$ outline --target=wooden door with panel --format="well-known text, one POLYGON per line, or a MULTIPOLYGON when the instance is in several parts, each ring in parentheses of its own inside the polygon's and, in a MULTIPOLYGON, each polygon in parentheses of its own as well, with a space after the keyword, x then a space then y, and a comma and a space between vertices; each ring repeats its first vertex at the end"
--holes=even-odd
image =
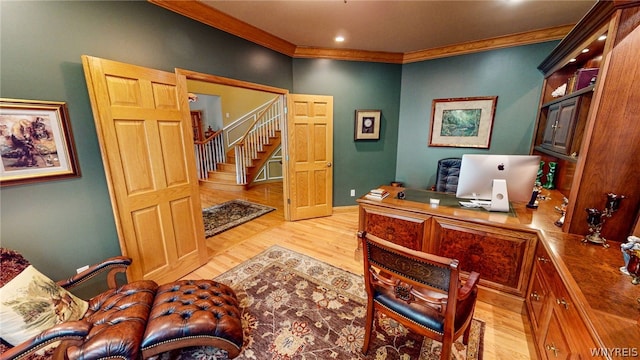
POLYGON ((176 280, 206 263, 208 257, 205 244, 204 229, 193 147, 192 132, 186 87, 186 77, 166 72, 89 56, 81 56, 90 97, 122 254, 134 259, 127 273, 129 281, 148 279, 163 283, 176 280))
POLYGON ((332 215, 333 204, 332 199, 333 181, 333 96, 290 94, 288 98, 287 146, 288 154, 286 161, 288 165, 288 203, 290 220, 298 220, 332 215))

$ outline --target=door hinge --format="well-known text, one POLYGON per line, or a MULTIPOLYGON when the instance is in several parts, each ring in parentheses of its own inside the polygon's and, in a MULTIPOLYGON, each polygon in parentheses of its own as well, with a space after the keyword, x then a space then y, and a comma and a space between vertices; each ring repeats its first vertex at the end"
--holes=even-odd
POLYGON ((287 204, 289 204, 290 206, 291 202, 290 198, 289 197, 287 200, 287 204))

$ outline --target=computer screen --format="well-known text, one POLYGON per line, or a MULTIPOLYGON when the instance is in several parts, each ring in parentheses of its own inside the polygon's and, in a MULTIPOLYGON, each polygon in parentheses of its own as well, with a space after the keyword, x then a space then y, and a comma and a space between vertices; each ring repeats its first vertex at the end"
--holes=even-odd
POLYGON ((462 159, 456 197, 465 199, 484 200, 490 200, 494 206, 487 210, 508 211, 508 201, 530 201, 540 162, 540 156, 532 155, 496 155, 474 154, 463 154, 462 159), (497 208, 495 203, 499 200, 507 200, 507 210, 497 208), (500 188, 506 184, 506 192, 500 188))

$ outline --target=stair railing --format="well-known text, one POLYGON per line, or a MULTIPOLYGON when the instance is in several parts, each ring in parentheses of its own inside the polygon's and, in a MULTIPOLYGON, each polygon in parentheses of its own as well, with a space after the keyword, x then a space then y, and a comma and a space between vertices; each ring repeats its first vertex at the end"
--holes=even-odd
POLYGON ((255 119, 253 123, 239 141, 235 143, 234 150, 236 165, 236 180, 237 184, 247 184, 247 167, 253 166, 253 160, 259 158, 259 154, 263 149, 265 144, 269 143, 270 139, 276 136, 276 132, 280 130, 280 122, 282 111, 281 97, 276 97, 255 119))
POLYGON ((209 179, 208 178, 209 171, 213 171, 217 170, 217 164, 226 162, 226 154, 224 142, 223 131, 219 130, 202 141, 194 141, 194 147, 197 167, 198 179, 203 180, 209 179))

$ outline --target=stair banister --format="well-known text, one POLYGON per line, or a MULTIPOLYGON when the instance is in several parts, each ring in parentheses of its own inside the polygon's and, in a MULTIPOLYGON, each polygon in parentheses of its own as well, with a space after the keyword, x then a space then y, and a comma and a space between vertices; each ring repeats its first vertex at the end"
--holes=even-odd
POLYGON ((263 150, 263 145, 269 142, 271 136, 275 135, 275 131, 279 129, 279 120, 277 114, 274 115, 275 105, 279 102, 279 98, 277 97, 270 102, 266 108, 257 115, 249 128, 238 142, 234 145, 234 149, 236 158, 236 175, 238 184, 247 184, 247 167, 253 166, 253 159, 258 158, 258 153, 263 150))
POLYGON ((282 113, 281 98, 276 97, 258 108, 253 112, 246 115, 231 125, 202 141, 194 141, 198 174, 201 180, 209 180, 210 173, 221 171, 218 164, 223 163, 235 163, 235 185, 245 185, 252 181, 255 176, 255 172, 249 173, 248 167, 255 165, 254 160, 257 160, 257 166, 262 166, 268 154, 263 154, 266 144, 276 146, 280 143, 280 136, 279 132, 282 113), (229 137, 231 129, 248 123, 252 124, 242 136, 232 141, 229 137), (233 148, 233 156, 235 161, 227 161, 227 149, 233 148), (225 139, 229 144, 225 145, 225 139))
POLYGON ((208 172, 217 170, 217 164, 226 162, 226 154, 224 144, 224 139, 222 135, 222 130, 219 130, 210 136, 202 140, 194 140, 194 147, 196 155, 197 169, 199 179, 208 179, 208 172))

